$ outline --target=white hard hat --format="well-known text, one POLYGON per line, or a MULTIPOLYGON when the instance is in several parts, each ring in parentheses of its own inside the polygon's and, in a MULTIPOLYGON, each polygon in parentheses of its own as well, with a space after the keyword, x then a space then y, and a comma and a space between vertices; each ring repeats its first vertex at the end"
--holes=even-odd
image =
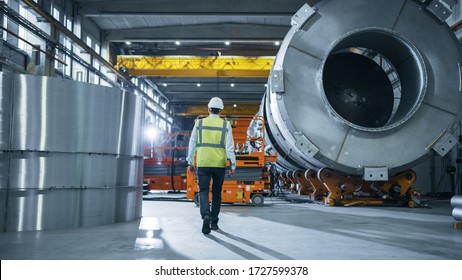
POLYGON ((208 108, 216 108, 222 110, 223 110, 224 106, 222 99, 218 97, 214 97, 209 101, 208 106, 208 108))

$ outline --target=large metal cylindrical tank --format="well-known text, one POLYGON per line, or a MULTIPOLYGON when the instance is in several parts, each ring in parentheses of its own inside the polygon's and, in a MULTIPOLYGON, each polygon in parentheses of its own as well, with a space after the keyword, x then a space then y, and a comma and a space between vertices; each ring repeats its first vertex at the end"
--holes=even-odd
POLYGON ((132 220, 141 216, 143 153, 142 137, 144 118, 144 101, 138 96, 112 88, 54 78, 6 73, 0 73, 0 227, 2 231, 19 231, 51 229, 98 225, 132 220))
POLYGON ((268 140, 279 153, 279 164, 286 169, 315 169, 329 167, 343 173, 362 176, 367 171, 382 170, 389 174, 397 173, 413 166, 426 158, 431 148, 443 156, 458 142, 453 133, 461 118, 462 100, 461 64, 462 56, 460 44, 451 30, 444 21, 444 16, 450 10, 438 0, 427 6, 420 1, 404 0, 323 0, 314 7, 305 4, 292 19, 292 27, 283 42, 272 69, 267 93, 263 99, 261 111, 267 121, 268 140))

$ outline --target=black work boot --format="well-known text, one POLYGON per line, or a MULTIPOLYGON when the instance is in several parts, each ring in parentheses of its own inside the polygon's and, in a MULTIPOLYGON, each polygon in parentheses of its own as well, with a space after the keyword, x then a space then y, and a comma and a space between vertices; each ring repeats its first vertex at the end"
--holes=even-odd
POLYGON ((211 217, 207 215, 205 215, 203 219, 202 233, 205 234, 209 234, 211 231, 210 225, 211 219, 211 217))
POLYGON ((218 224, 218 220, 220 219, 216 218, 212 218, 210 227, 212 231, 213 230, 217 230, 219 229, 218 224))

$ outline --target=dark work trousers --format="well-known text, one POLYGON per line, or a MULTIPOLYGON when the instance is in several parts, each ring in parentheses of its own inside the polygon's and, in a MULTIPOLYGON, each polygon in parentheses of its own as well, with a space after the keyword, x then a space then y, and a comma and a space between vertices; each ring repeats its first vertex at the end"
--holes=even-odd
POLYGON ((199 195, 200 213, 203 219, 207 214, 214 220, 218 221, 218 216, 220 211, 221 203, 221 198, 222 186, 224 181, 225 175, 225 168, 210 167, 197 167, 197 176, 199 188, 199 195), (212 203, 211 210, 210 212, 209 194, 210 182, 212 178, 212 203))

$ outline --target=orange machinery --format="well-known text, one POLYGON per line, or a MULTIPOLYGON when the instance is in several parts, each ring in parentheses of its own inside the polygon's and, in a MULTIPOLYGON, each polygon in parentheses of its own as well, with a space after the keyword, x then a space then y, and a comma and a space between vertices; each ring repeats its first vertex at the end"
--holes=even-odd
MULTIPOLYGON (((231 177, 227 174, 223 185, 222 198, 222 203, 251 203, 256 206, 261 206, 264 202, 264 196, 269 188, 269 177, 267 169, 267 163, 276 161, 277 155, 265 155, 264 146, 264 121, 262 117, 246 116, 235 116, 225 118, 231 123, 235 148, 236 160, 236 167, 235 174, 231 177), (248 135, 249 127, 255 127, 256 135, 248 135)), ((187 172, 187 199, 192 200, 198 205, 198 183, 196 179, 196 174, 187 172)), ((229 170, 229 161, 227 167, 229 170)), ((211 201, 211 194, 209 194, 211 201)))
POLYGON ((144 173, 144 181, 148 186, 148 190, 167 190, 175 192, 186 190, 186 168, 187 166, 186 159, 190 133, 172 133, 167 135, 160 147, 145 148, 144 173))
POLYGON ((337 205, 349 206, 358 205, 381 205, 385 204, 389 205, 406 206, 413 208, 421 206, 420 195, 419 191, 412 187, 416 179, 416 175, 414 171, 408 170, 393 176, 384 181, 367 181, 359 176, 354 176, 339 174, 328 168, 324 168, 317 171, 309 169, 304 172, 299 170, 295 171, 282 172, 280 176, 287 186, 288 183, 299 185, 300 194, 307 195, 313 200, 322 201, 324 204, 332 206, 337 205))

